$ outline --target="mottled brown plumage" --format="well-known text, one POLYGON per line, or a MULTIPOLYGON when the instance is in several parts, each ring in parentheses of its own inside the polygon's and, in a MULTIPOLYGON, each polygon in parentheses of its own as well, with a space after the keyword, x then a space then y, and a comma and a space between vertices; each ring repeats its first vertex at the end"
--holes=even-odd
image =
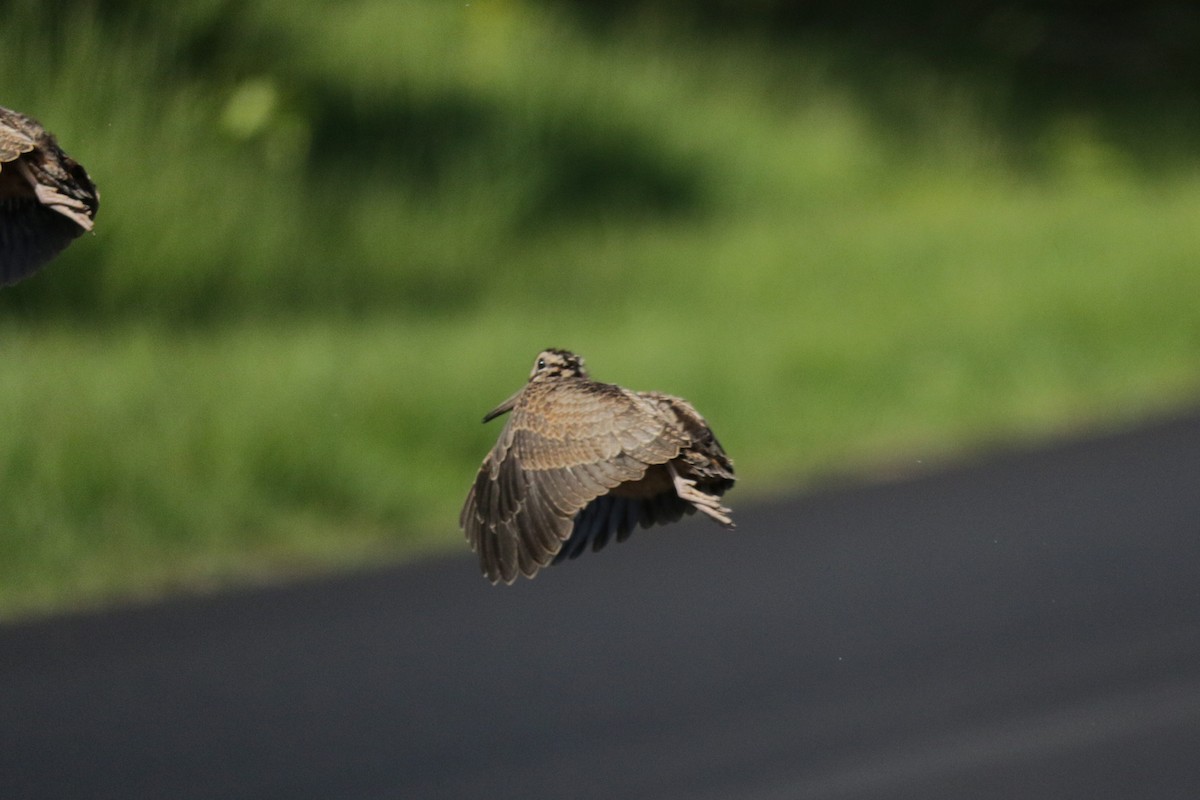
POLYGON ((732 463, 700 414, 683 399, 654 392, 639 393, 589 379, 579 356, 552 348, 539 354, 527 385, 483 418, 485 422, 511 411, 496 445, 485 459, 461 511, 460 522, 488 580, 510 583, 519 575, 534 576, 541 567, 581 554, 588 546, 599 551, 615 533, 617 541, 626 540, 636 526, 670 523, 698 510, 725 527, 734 528, 730 513, 717 499, 735 483, 732 463))
POLYGON ((33 274, 82 233, 91 231, 99 202, 96 188, 83 168, 59 148, 54 137, 36 121, 20 113, 0 107, 0 286, 15 283, 33 274))

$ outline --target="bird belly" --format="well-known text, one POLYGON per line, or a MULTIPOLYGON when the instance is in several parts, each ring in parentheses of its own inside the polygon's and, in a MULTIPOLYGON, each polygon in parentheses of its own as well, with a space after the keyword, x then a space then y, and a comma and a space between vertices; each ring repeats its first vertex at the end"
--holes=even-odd
POLYGON ((21 197, 26 198, 35 196, 28 182, 19 172, 14 161, 6 164, 0 165, 0 199, 14 197, 21 197))

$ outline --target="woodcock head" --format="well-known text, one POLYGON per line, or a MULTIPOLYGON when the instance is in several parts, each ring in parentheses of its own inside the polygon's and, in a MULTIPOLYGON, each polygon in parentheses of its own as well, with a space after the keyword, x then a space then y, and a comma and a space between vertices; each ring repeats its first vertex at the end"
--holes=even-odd
POLYGON ((531 371, 529 380, 534 383, 566 377, 571 378, 588 378, 584 365, 584 360, 579 356, 566 350, 551 348, 540 352, 531 371))
POLYGON ((518 575, 533 576, 540 568, 603 546, 612 538, 623 542, 635 528, 670 523, 697 511, 732 529, 731 511, 718 500, 734 483, 733 466, 703 417, 684 399, 654 392, 636 392, 591 380, 580 357, 563 349, 547 349, 538 355, 526 386, 486 415, 483 422, 511 412, 495 446, 482 464, 459 517, 471 547, 478 552, 483 573, 490 581, 511 583, 518 575))
MULTIPOLYGON (((575 354, 565 350, 554 348, 550 348, 539 353, 529 377, 529 384, 545 384, 567 378, 588 378, 583 359, 575 354)), ((484 424, 512 410, 525 390, 524 387, 487 414, 483 420, 484 424)))

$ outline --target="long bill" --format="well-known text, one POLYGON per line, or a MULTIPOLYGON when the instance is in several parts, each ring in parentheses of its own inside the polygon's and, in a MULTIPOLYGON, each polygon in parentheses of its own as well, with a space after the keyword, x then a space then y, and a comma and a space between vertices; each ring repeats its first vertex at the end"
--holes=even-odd
POLYGON ((520 395, 522 390, 519 390, 499 405, 485 415, 482 420, 485 424, 495 418, 511 411, 514 407, 520 395))

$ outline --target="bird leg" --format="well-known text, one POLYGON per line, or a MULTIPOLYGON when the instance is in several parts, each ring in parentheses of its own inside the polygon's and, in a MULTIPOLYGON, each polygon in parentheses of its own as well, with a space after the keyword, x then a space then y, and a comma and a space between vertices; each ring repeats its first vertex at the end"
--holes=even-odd
POLYGON ((672 478, 676 493, 682 499, 692 504, 695 508, 723 526, 729 528, 735 528, 734 523, 729 515, 733 512, 728 508, 721 505, 717 496, 711 495, 697 489, 695 480, 685 478, 678 473, 673 463, 668 462, 666 466, 672 478))
POLYGON ((75 223, 86 232, 92 231, 94 224, 92 220, 88 215, 89 209, 85 203, 60 191, 58 187, 48 185, 38 179, 29 166, 24 161, 18 161, 17 165, 19 170, 29 182, 37 199, 41 204, 62 214, 75 223))

